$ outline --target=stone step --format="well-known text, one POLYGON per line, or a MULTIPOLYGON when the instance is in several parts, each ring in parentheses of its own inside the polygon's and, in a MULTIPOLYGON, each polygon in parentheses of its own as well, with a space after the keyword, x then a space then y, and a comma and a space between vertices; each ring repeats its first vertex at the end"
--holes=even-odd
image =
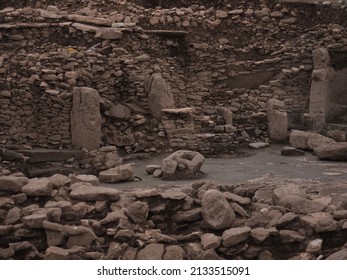
POLYGON ((63 161, 67 160, 73 157, 76 160, 80 159, 84 156, 85 152, 81 150, 75 149, 65 149, 61 150, 51 149, 33 149, 31 150, 16 150, 16 152, 20 153, 28 157, 29 158, 28 163, 52 162, 56 162, 63 161))

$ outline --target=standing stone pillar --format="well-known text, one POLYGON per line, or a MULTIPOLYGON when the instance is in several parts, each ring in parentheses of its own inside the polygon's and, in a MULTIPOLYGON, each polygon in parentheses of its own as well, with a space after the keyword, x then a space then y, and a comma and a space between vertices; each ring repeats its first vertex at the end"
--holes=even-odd
POLYGON ((149 109, 152 115, 160 121, 163 115, 162 109, 166 109, 175 108, 174 98, 169 86, 164 79, 160 73, 154 73, 149 79, 146 84, 146 90, 148 93, 148 101, 149 109))
POLYGON ((328 116, 329 110, 329 102, 331 94, 331 82, 334 70, 330 65, 330 56, 326 48, 321 48, 313 51, 313 60, 314 68, 311 76, 312 80, 311 85, 310 95, 309 116, 311 121, 314 128, 320 128, 324 126, 328 116))
POLYGON ((289 136, 288 131, 288 120, 287 113, 284 108, 284 102, 276 99, 270 99, 267 104, 267 112, 268 130, 269 136, 272 141, 279 142, 283 142, 287 140, 289 136))
POLYGON ((101 125, 100 102, 100 98, 99 93, 95 90, 91 88, 83 87, 75 87, 73 91, 73 105, 71 113, 71 124, 72 144, 77 147, 86 148, 88 151, 92 150, 99 149, 100 145, 101 133, 101 125))

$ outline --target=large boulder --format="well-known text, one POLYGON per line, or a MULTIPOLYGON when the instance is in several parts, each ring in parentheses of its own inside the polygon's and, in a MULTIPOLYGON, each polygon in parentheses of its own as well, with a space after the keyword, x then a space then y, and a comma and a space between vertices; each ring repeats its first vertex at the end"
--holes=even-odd
POLYGON ((322 145, 330 144, 334 144, 335 142, 334 140, 328 137, 326 137, 320 134, 311 132, 295 130, 292 130, 290 134, 290 139, 289 141, 292 147, 299 149, 307 150, 311 150, 311 151, 318 147, 322 145))
POLYGON ((88 168, 92 169, 92 172, 98 173, 101 171, 109 169, 115 167, 119 165, 123 162, 117 152, 117 147, 115 146, 106 146, 96 150, 95 150, 88 152, 80 162, 81 167, 84 169, 88 169, 88 168))
POLYGON ((282 142, 287 140, 288 138, 288 120, 287 113, 284 108, 284 103, 285 102, 274 99, 270 99, 267 104, 267 112, 268 130, 269 136, 272 141, 278 142, 282 142))
POLYGON ((162 173, 163 171, 162 178, 165 179, 174 179, 195 178, 199 177, 203 174, 200 170, 205 160, 204 156, 198 152, 186 150, 179 150, 170 155, 163 160, 162 167, 162 173))
POLYGON ((222 229, 228 228, 234 223, 235 219, 235 215, 234 211, 226 199, 220 191, 213 189, 205 192, 202 198, 202 214, 204 223, 206 227, 217 230, 222 229))
POLYGON ((314 149, 314 153, 318 156, 318 158, 325 160, 335 160, 342 161, 347 160, 347 142, 338 142, 340 143, 335 143, 319 145, 314 149))
POLYGON ((76 87, 73 91, 73 107, 71 113, 71 124, 72 144, 78 147, 85 148, 90 151, 90 150, 94 150, 99 148, 100 144, 101 134, 101 125, 100 102, 100 98, 99 93, 95 90, 91 88, 83 87, 76 87))
POLYGON ((161 119, 163 115, 162 113, 162 109, 175 108, 174 98, 169 86, 161 75, 160 73, 154 73, 149 79, 146 84, 146 89, 148 93, 148 103, 151 114, 157 119, 161 119))

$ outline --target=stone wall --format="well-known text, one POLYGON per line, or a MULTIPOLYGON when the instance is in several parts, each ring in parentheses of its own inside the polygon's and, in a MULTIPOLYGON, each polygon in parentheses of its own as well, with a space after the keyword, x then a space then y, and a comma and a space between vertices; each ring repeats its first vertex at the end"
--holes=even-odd
MULTIPOLYGON (((90 87, 98 91, 101 97, 103 143, 108 142, 106 135, 115 134, 121 137, 131 138, 128 145, 119 145, 129 152, 166 148, 168 139, 162 125, 149 113, 145 83, 152 73, 160 73, 170 86, 177 108, 194 107, 194 131, 204 139, 211 134, 216 139, 224 138, 216 127, 225 123, 216 111, 217 106, 232 110, 236 131, 225 135, 225 141, 232 141, 231 145, 244 141, 267 138, 266 115, 266 103, 271 97, 284 101, 286 110, 295 113, 308 112, 311 73, 313 68, 312 51, 323 46, 331 52, 345 51, 347 46, 344 8, 337 5, 322 5, 287 3, 272 1, 240 1, 225 6, 207 7, 196 5, 184 8, 147 9, 127 1, 113 1, 106 10, 96 4, 84 8, 79 2, 61 8, 47 7, 50 1, 42 1, 33 8, 7 9, 0 11, 0 36, 2 53, 0 63, 1 145, 17 143, 44 146, 71 146, 71 137, 69 115, 72 108, 72 91, 74 87, 90 87), (181 31, 177 32, 157 32, 158 30, 181 31), (116 29, 100 31, 100 28, 112 28, 116 29)), ((14 8, 19 3, 13 2, 14 8)))
MULTIPOLYGON (((97 177, 55 175, 49 178, 29 179, 19 174, 0 177, 0 259, 124 259, 128 260, 165 259, 181 260, 186 259, 196 260, 211 259, 258 259, 266 260, 275 259, 347 259, 346 239, 347 221, 346 200, 344 196, 334 193, 330 195, 324 193, 328 185, 315 182, 304 182, 305 188, 297 187, 296 182, 273 182, 269 180, 239 185, 221 185, 208 181, 197 181, 188 186, 163 190, 158 188, 121 192, 115 189, 98 186, 97 177), (317 188, 323 188, 323 192, 318 194, 317 188)), ((341 194, 347 190, 344 183, 339 184, 335 182, 329 186, 335 190, 337 185, 341 194)))

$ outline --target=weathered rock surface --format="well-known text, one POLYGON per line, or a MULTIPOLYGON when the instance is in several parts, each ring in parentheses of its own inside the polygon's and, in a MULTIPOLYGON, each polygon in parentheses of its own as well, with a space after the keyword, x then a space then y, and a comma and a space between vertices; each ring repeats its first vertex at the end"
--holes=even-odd
POLYGON ((288 120, 287 113, 284 108, 284 102, 274 99, 270 99, 267 103, 267 112, 268 130, 269 136, 272 141, 282 142, 287 140, 289 135, 288 132, 288 120))
POLYGON ((289 209, 293 212, 299 214, 307 214, 317 212, 319 212, 325 209, 326 207, 324 204, 307 199, 304 198, 296 195, 288 195, 282 198, 281 198, 278 204, 284 207, 290 208, 289 209))
POLYGON ((99 173, 99 178, 100 182, 105 183, 116 183, 129 180, 133 178, 133 164, 125 164, 103 171, 99 173))
POLYGON ((137 255, 137 260, 161 260, 163 257, 164 253, 164 249, 165 249, 163 244, 149 244, 144 248, 139 251, 137 255))
POLYGON ((328 260, 347 260, 347 249, 343 249, 330 255, 327 259, 328 260))
POLYGON ((163 260, 183 260, 185 257, 185 253, 183 249, 180 246, 176 245, 173 245, 166 247, 166 250, 164 256, 163 255, 163 260))
POLYGON ((71 180, 71 184, 73 184, 79 182, 89 183, 94 186, 98 186, 99 184, 99 178, 94 175, 80 174, 78 175, 70 174, 68 178, 71 180))
POLYGON ((28 196, 50 196, 53 189, 53 186, 51 182, 48 178, 42 178, 36 179, 38 178, 32 178, 34 179, 29 179, 28 183, 22 187, 22 192, 26 194, 28 196))
POLYGON ((263 142, 256 142, 254 143, 250 143, 249 146, 250 148, 257 149, 265 148, 269 146, 269 143, 263 142))
POLYGON ((328 145, 333 144, 336 142, 332 139, 324 136, 317 133, 296 130, 292 130, 290 134, 290 137, 289 141, 291 145, 295 148, 305 150, 311 150, 311 151, 325 144, 328 145))
POLYGON ((234 211, 229 204, 225 198, 222 193, 217 190, 208 190, 202 197, 202 214, 204 222, 208 228, 217 229, 224 229, 229 227, 233 224, 235 219, 235 215, 234 211))
POLYGON ((319 158, 323 160, 332 160, 343 161, 347 160, 347 142, 341 142, 339 143, 333 143, 323 144, 318 146, 314 148, 314 152, 318 157, 319 158))
POLYGON ((175 104, 174 100, 173 95, 169 86, 164 79, 160 73, 156 73, 151 76, 146 85, 146 89, 148 93, 148 103, 150 111, 154 117, 160 120, 162 117, 162 109, 175 108, 175 104))
POLYGON ((203 235, 202 235, 201 239, 201 243, 204 250, 213 249, 215 249, 219 247, 221 243, 222 238, 212 233, 207 233, 203 235))
POLYGON ((300 221, 303 226, 306 227, 310 228, 316 231, 317 232, 327 232, 334 231, 338 230, 338 225, 336 221, 334 221, 331 215, 327 213, 323 212, 317 212, 304 216, 300 217, 300 221))
POLYGON ((91 186, 92 185, 80 183, 76 186, 73 186, 70 194, 71 198, 78 200, 91 201, 111 200, 115 201, 119 199, 121 193, 117 190, 112 188, 91 186))
POLYGON ((23 186, 27 184, 28 182, 28 178, 24 177, 10 176, 0 176, 0 191, 6 191, 10 192, 17 193, 21 192, 23 186))
POLYGON ((227 230, 223 232, 222 239, 222 245, 226 247, 231 247, 236 245, 246 240, 250 237, 251 233, 251 228, 249 227, 236 227, 227 230))
POLYGON ((142 223, 146 222, 148 215, 149 211, 149 207, 147 203, 137 201, 130 204, 129 204, 127 208, 125 208, 125 213, 130 219, 136 223, 142 223))
POLYGON ((80 88, 74 88, 73 95, 73 107, 71 113, 71 130, 72 144, 78 147, 85 148, 90 151, 98 149, 100 145, 101 133, 101 128, 100 101, 100 97, 98 92, 91 88, 84 87, 80 88))
POLYGON ((201 154, 197 152, 184 150, 179 150, 170 155, 164 159, 162 165, 161 169, 163 173, 162 176, 163 179, 173 179, 194 178, 198 177, 202 174, 200 170, 206 158, 201 154))

